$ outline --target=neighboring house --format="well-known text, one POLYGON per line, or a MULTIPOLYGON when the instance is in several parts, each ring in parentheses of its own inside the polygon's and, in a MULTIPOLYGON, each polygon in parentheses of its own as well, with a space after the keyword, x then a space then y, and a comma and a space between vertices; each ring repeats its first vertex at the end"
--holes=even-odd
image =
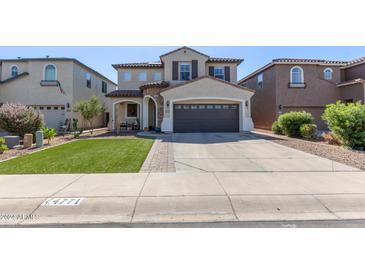
POLYGON ((118 90, 111 92, 105 96, 109 98, 108 107, 112 121, 109 128, 118 130, 126 123, 135 124, 140 128, 146 130, 156 129, 165 132, 229 132, 248 131, 253 128, 250 110, 250 99, 254 91, 237 85, 237 66, 244 60, 232 58, 214 58, 185 46, 160 56, 160 61, 155 63, 140 63, 118 64, 112 65, 118 72, 118 90))
POLYGON ((327 127, 325 123, 321 118, 326 105, 340 100, 347 102, 365 101, 365 58, 361 58, 353 61, 333 61, 309 59, 275 59, 270 63, 245 77, 239 81, 240 85, 253 89, 256 91, 252 99, 252 116, 255 127, 270 129, 272 124, 281 113, 304 110, 313 114, 316 123, 319 129, 326 129, 327 127))
MULTIPOLYGON (((0 60, 0 104, 8 102, 16 103, 19 102, 35 108, 44 114, 46 126, 58 129, 64 123, 66 119, 78 118, 80 127, 83 121, 79 113, 73 113, 73 106, 81 100, 86 100, 94 95, 100 98, 100 102, 104 103, 106 93, 116 89, 116 84, 99 73, 75 59, 69 58, 20 58, 14 59, 0 60)), ((95 119, 95 126, 105 126, 107 122, 107 118, 104 113, 95 119)))

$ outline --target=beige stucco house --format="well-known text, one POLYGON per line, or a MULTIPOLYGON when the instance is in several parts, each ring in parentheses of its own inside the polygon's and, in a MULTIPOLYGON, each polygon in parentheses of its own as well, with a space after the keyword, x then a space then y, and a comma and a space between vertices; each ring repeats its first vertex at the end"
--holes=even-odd
POLYGON ((113 130, 120 130, 127 124, 139 129, 150 130, 156 129, 165 132, 227 132, 248 131, 253 128, 250 106, 250 98, 254 94, 253 90, 237 85, 237 66, 244 60, 233 58, 215 58, 187 47, 182 47, 160 56, 159 62, 151 63, 139 63, 113 64, 118 73, 118 90, 106 93, 107 100, 106 102, 111 118, 109 126, 113 130))
MULTIPOLYGON (((105 103, 105 94, 116 89, 116 84, 104 76, 82 63, 75 59, 69 58, 19 58, 15 59, 0 60, 0 104, 8 102, 14 103, 19 102, 33 107, 44 114, 46 126, 58 129, 64 123, 66 119, 78 118, 81 126, 82 120, 79 114, 72 111, 75 104, 81 100, 86 100, 95 95, 99 98, 101 102, 105 103)), ((95 118, 95 127, 105 126, 107 122, 107 116, 104 114, 95 118)))

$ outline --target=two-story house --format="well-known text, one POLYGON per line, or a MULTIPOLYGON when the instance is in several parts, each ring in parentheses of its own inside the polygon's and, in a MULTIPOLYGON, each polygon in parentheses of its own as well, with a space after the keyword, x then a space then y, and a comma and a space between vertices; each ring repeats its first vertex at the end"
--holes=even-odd
POLYGON ((251 117, 250 99, 253 94, 253 90, 237 85, 237 66, 244 60, 233 58, 214 58, 190 48, 182 47, 160 56, 160 61, 153 63, 138 63, 118 64, 112 65, 118 71, 118 90, 111 92, 106 95, 109 100, 108 104, 111 115, 110 129, 119 129, 123 123, 138 123, 141 129, 147 130, 152 129, 160 129, 164 132, 230 132, 247 131, 253 128, 251 117))
MULTIPOLYGON (((80 101, 89 99, 92 96, 96 96, 104 103, 106 93, 115 90, 117 85, 107 78, 84 64, 75 59, 69 58, 19 58, 15 59, 0 60, 0 104, 8 102, 15 103, 22 103, 32 107, 44 114, 45 122, 46 126, 58 129, 64 123, 66 119, 78 118, 81 126, 82 121, 80 114, 73 112, 73 106, 80 101)), ((107 122, 104 114, 95 118, 95 126, 105 126, 107 122)))
POLYGON ((306 111, 312 113, 319 129, 327 129, 327 126, 321 118, 326 105, 341 100, 345 102, 365 102, 365 58, 361 58, 353 61, 334 61, 310 59, 275 59, 270 63, 241 79, 238 84, 256 90, 255 94, 252 98, 252 116, 255 127, 260 128, 270 129, 272 124, 280 114, 291 111, 306 111))

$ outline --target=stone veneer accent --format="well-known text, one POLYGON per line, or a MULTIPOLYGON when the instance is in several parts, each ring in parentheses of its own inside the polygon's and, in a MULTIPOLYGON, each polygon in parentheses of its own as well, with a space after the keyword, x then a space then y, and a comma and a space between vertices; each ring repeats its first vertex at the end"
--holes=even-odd
POLYGON ((157 127, 161 128, 164 112, 164 102, 163 98, 160 94, 160 93, 163 88, 159 87, 150 87, 152 88, 147 88, 143 90, 143 95, 149 95, 153 97, 156 100, 157 104, 157 127))

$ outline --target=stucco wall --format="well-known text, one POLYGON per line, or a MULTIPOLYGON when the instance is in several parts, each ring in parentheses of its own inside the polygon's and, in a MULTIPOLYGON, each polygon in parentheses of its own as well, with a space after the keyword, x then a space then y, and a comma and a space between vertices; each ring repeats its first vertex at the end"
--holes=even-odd
POLYGON ((193 60, 197 60, 198 62, 198 77, 204 76, 207 75, 206 68, 206 64, 205 64, 208 59, 208 57, 197 53, 188 49, 184 48, 165 56, 162 56, 161 59, 163 61, 164 65, 164 80, 169 81, 171 85, 175 85, 176 84, 181 83, 181 81, 173 81, 172 78, 172 63, 173 61, 184 62, 190 62, 193 60))
POLYGON ((359 84, 356 84, 344 86, 340 88, 341 100, 348 100, 352 99, 355 102, 360 101, 363 103, 365 103, 365 85, 361 83, 357 83, 359 84))
POLYGON ((362 64, 345 69, 344 70, 345 77, 345 81, 351 80, 359 78, 365 79, 365 63, 363 64, 362 64))
POLYGON ((265 128, 270 129, 273 122, 275 121, 277 112, 276 95, 276 86, 275 71, 275 67, 273 66, 262 72, 263 76, 263 84, 262 88, 258 87, 257 82, 257 75, 251 78, 246 81, 246 86, 256 91, 251 100, 251 114, 255 127, 260 128, 265 128))
POLYGON ((123 68, 119 68, 118 71, 118 88, 122 90, 138 90, 140 86, 148 82, 150 82, 154 81, 153 78, 153 73, 156 72, 161 72, 161 80, 164 80, 164 76, 163 69, 155 68, 141 68, 135 69, 123 68), (138 76, 139 72, 146 72, 147 74, 147 80, 145 81, 140 81, 138 80, 138 76), (124 81, 123 78, 123 73, 126 72, 130 72, 132 77, 130 81, 124 81))

